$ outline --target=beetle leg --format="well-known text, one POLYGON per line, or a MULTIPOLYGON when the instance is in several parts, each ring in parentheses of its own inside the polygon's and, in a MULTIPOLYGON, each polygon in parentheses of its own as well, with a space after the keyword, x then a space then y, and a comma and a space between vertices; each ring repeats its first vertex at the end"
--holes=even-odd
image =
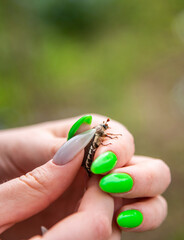
POLYGON ((104 135, 111 135, 118 136, 122 136, 122 134, 117 134, 111 133, 107 133, 104 135))
POLYGON ((115 136, 113 137, 108 134, 104 134, 104 137, 107 137, 111 139, 117 139, 119 137, 115 136))
POLYGON ((107 146, 112 144, 113 143, 109 143, 107 144, 101 143, 102 146, 107 146))
POLYGON ((105 144, 103 143, 104 139, 106 136, 104 135, 100 140, 100 145, 105 146, 113 144, 111 143, 105 144))

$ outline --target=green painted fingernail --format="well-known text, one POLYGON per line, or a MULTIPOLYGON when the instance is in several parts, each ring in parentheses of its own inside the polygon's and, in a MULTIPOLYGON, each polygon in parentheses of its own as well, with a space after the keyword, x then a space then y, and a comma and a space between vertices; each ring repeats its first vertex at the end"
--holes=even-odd
POLYGON ((115 154, 113 152, 109 151, 106 152, 102 154, 94 160, 94 161, 91 166, 91 171, 95 174, 101 174, 109 171, 114 168, 117 162, 117 158, 115 154))
POLYGON ((99 185, 102 190, 106 192, 113 193, 122 193, 127 192, 132 189, 133 185, 133 179, 128 174, 124 173, 112 173, 107 175, 101 179, 99 185))
POLYGON ((143 219, 143 216, 141 212, 137 210, 131 209, 133 210, 127 210, 120 213, 117 218, 117 222, 119 226, 126 228, 134 228, 138 226, 142 223, 143 219))
POLYGON ((73 137, 79 128, 82 124, 88 124, 90 125, 92 121, 92 116, 90 115, 86 115, 82 117, 76 121, 70 129, 70 131, 69 131, 67 140, 68 140, 73 137))

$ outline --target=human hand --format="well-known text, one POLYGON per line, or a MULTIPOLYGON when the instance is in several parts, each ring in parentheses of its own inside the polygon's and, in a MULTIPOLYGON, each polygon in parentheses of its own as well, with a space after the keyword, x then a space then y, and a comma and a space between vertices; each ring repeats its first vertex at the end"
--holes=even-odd
MULTIPOLYGON (((6 140, 13 143, 7 145, 11 147, 13 145, 12 149, 18 151, 17 155, 13 154, 9 154, 7 159, 11 159, 14 164, 20 164, 15 168, 10 168, 11 172, 5 171, 9 174, 3 174, 10 179, 10 177, 21 174, 15 169, 19 169, 20 165, 23 172, 27 172, 37 165, 47 161, 51 158, 59 147, 60 140, 66 141, 66 138, 68 131, 75 119, 51 123, 43 124, 28 128, 23 128, 17 139, 17 130, 14 130, 13 135, 11 131, 3 133, 3 139, 8 139, 6 140), (29 141, 25 142, 26 136, 30 136, 29 141), (15 147, 15 142, 17 143, 19 147, 15 147), (28 165, 25 164, 25 159, 28 164, 28 165), (60 137, 66 137, 64 138, 60 139, 60 137)), ((37 207, 36 210, 38 212, 45 208, 49 203, 59 196, 66 187, 71 183, 79 168, 82 160, 83 153, 81 153, 74 160, 62 167, 68 167, 67 171, 72 173, 64 189, 61 185, 56 183, 61 181, 63 174, 60 169, 58 174, 52 178, 48 168, 45 173, 45 164, 40 168, 36 169, 37 177, 43 178, 48 171, 49 186, 47 186, 46 193, 34 196, 34 201, 31 202, 31 208, 26 207, 19 209, 23 215, 23 219, 35 214, 35 206, 37 207), (47 196, 51 200, 45 205, 43 199, 47 196), (38 207, 37 199, 43 201, 42 205, 38 207), (54 189, 48 188, 51 184, 54 189), (42 171, 44 168, 44 175, 42 175, 42 171), (59 192, 57 188, 60 188, 59 192), (54 194, 54 197, 50 197, 54 194), (27 208, 29 211, 27 214, 27 208), (55 185, 57 185, 56 190, 55 185)), ((116 122, 112 121, 111 124, 111 132, 122 133, 122 137, 118 138, 117 141, 113 140, 113 144, 106 147, 102 146, 97 150, 95 157, 99 156, 100 153, 108 151, 113 151, 116 155, 118 159, 116 166, 116 168, 127 165, 136 159, 130 161, 134 151, 132 137, 123 126, 116 122)), ((77 196, 76 196, 76 191, 67 191, 65 195, 59 203, 60 213, 56 218, 62 219, 65 216, 73 212, 76 206, 76 200, 79 200, 83 193, 84 187, 78 186, 81 181, 82 176, 85 178, 84 174, 80 174, 77 181, 74 182, 73 187, 71 184, 71 189, 78 189, 77 196), (66 204, 70 202, 70 207, 66 209, 66 204)), ((166 176, 166 180, 163 182, 162 191, 166 188, 169 182, 169 173, 167 167, 162 163, 163 172, 166 176)), ((96 116, 94 118, 94 125, 102 122, 104 118, 96 116)), ((165 209, 162 216, 157 216, 157 225, 163 220, 163 216, 167 214, 165 209)), ((120 208, 120 206, 124 206, 125 203, 120 203, 119 199, 116 204, 116 208, 120 208)), ((41 218, 42 222, 40 224, 48 226, 46 219, 41 218)), ((15 192, 17 192, 17 197, 21 194, 17 191, 15 183, 14 194, 17 199, 15 192)), ((38 189, 31 189, 27 188, 33 192, 37 192, 38 189)), ((136 184, 135 183, 133 189, 128 193, 134 192, 136 184)), ((151 173, 148 170, 148 174, 144 173, 145 178, 151 173)), ((18 217, 18 221, 15 216, 15 222, 23 220, 18 217)), ((142 226, 144 226, 144 220, 139 229, 140 231, 142 226)), ((54 222, 49 220, 50 226, 54 222)), ((163 201, 158 206, 162 207, 163 201)), ((151 227, 148 223, 147 230, 151 227)), ((9 184, 10 182, 1 185, 1 186, 9 184)), ((4 170, 9 168, 2 168, 2 172, 4 170)), ((25 198, 27 197, 23 197, 24 201, 26 206, 25 198)), ((7 151, 7 153, 11 153, 13 151, 7 151)), ((28 196, 25 191, 24 196, 28 196)), ((55 166, 57 168, 61 168, 60 166, 55 166)), ((4 226, 6 230, 8 225, 4 226)), ((67 180, 67 176, 63 177, 67 180)), ((3 191, 6 191, 5 186, 3 191)), ((153 177, 153 183, 154 181, 154 175, 153 177)), ((12 210, 8 207, 10 211, 12 210)), ((4 145, 6 150, 5 143, 4 145)), ((31 228, 32 232, 33 228, 31 228)))
POLYGON ((115 224, 112 228, 112 223, 114 212, 114 202, 113 198, 109 195, 100 190, 98 183, 100 178, 96 176, 92 176, 89 181, 87 189, 82 198, 78 209, 75 213, 65 218, 50 229, 42 236, 35 236, 29 240, 41 240, 39 239, 48 240, 64 240, 68 239, 83 240, 97 240, 95 239, 103 240, 101 239, 108 240, 120 240, 120 234, 118 229, 115 224))
POLYGON ((40 232, 40 225, 52 226, 56 222, 76 210, 76 204, 83 195, 87 180, 87 176, 84 169, 80 169, 83 156, 83 152, 79 149, 85 147, 78 141, 77 146, 73 140, 67 142, 72 144, 70 151, 73 154, 73 161, 65 165, 61 162, 67 159, 59 159, 60 163, 55 164, 52 159, 59 148, 65 142, 69 130, 75 119, 70 120, 46 123, 33 126, 10 130, 0 131, 0 176, 1 180, 0 191, 0 204, 1 208, 0 221, 0 231, 1 233, 12 226, 16 223, 21 222, 2 235, 11 239, 18 239, 26 238, 40 232), (45 209, 47 210, 37 215, 28 221, 22 223, 22 221, 28 218, 45 209), (47 208, 57 198, 62 195, 55 204, 47 208), (74 157, 78 151, 80 153, 74 157), (45 216, 49 213, 49 218, 45 216), (74 146, 75 148, 75 154, 74 153, 74 146))

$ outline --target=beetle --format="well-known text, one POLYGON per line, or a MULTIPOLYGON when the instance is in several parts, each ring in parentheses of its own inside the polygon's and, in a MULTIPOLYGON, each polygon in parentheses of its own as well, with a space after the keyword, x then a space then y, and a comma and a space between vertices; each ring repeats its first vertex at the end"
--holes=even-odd
POLYGON ((106 136, 107 137, 111 139, 117 138, 118 135, 123 135, 121 134, 105 133, 105 131, 109 128, 108 123, 110 120, 108 117, 105 123, 105 121, 101 124, 100 124, 93 128, 96 130, 96 131, 93 138, 92 139, 86 147, 85 150, 85 152, 83 160, 82 165, 86 170, 89 176, 91 175, 91 170, 90 170, 92 162, 94 158, 95 153, 97 149, 100 145, 106 146, 111 144, 113 143, 103 144, 103 141, 106 136), (112 136, 113 135, 115 136, 112 136))

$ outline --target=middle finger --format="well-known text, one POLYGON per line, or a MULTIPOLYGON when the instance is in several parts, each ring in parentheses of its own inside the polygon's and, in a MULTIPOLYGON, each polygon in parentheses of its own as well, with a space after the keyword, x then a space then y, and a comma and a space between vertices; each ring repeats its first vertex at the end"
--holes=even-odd
POLYGON ((112 172, 101 179, 99 184, 102 190, 111 194, 116 197, 130 198, 147 197, 152 197, 162 193, 168 186, 171 180, 170 171, 167 165, 161 160, 145 157, 138 157, 134 156, 127 166, 120 168, 114 169, 112 172))

